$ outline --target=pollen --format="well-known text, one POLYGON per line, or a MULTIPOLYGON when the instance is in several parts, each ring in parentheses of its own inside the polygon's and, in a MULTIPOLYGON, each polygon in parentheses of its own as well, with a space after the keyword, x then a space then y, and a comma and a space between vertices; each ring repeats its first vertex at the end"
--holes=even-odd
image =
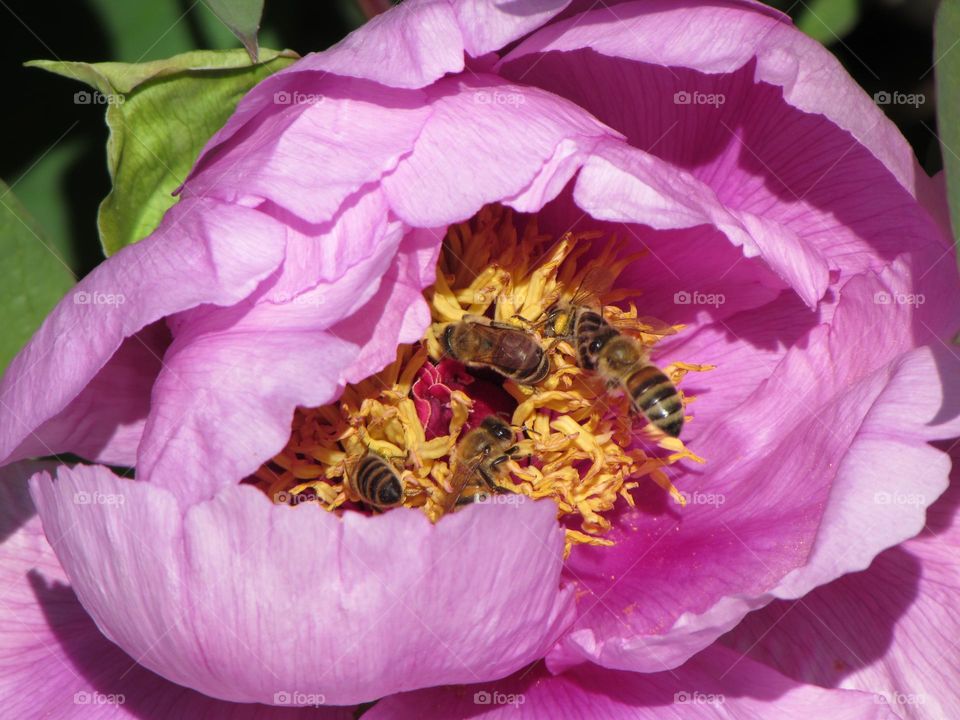
MULTIPOLYGON (((365 508, 351 479, 362 457, 373 452, 390 463, 403 486, 403 505, 421 509, 433 523, 442 520, 445 501, 455 489, 450 484, 458 440, 497 404, 484 395, 492 387, 489 378, 474 382, 470 371, 459 367, 456 382, 442 376, 450 364, 438 339, 447 325, 471 314, 536 334, 550 358, 550 373, 533 387, 500 377, 495 389, 517 434, 516 449, 497 483, 509 499, 512 493, 553 501, 566 532, 566 555, 574 545, 612 545, 610 513, 618 503, 634 504, 633 489, 645 482, 654 482, 680 506, 686 504, 682 493, 671 483, 668 468, 681 460, 704 463, 677 438, 668 437, 630 412, 630 399, 611 390, 596 373, 578 367, 575 349, 566 341, 543 336, 542 319, 554 303, 573 300, 585 283, 603 269, 601 304, 602 316, 616 328, 626 328, 649 351, 664 337, 684 330, 637 314, 638 288, 618 286, 617 280, 629 264, 642 260, 642 253, 623 254, 616 237, 597 232, 567 233, 557 239, 539 231, 536 216, 520 220, 508 209, 495 204, 482 209, 473 219, 448 228, 439 258, 435 285, 425 293, 434 321, 419 344, 400 346, 395 361, 379 373, 347 388, 336 403, 317 408, 297 408, 290 439, 283 451, 259 468, 251 480, 277 502, 292 504, 310 502, 330 511, 365 508), (425 418, 423 399, 414 388, 432 382, 439 386, 443 419, 425 418)), ((712 367, 674 361, 660 368, 677 387, 685 407, 695 399, 678 387, 688 373, 708 370, 712 367)), ((463 489, 462 500, 483 498, 478 482, 463 489)))

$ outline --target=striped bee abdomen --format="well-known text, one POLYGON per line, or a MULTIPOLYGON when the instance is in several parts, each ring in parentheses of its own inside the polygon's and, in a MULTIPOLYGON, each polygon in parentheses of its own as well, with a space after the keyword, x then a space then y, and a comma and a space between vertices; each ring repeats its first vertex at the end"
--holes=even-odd
POLYGON ((403 499, 403 488, 401 480, 391 465, 383 458, 373 453, 368 453, 359 463, 356 472, 355 488, 362 501, 367 504, 379 508, 387 508, 399 505, 403 499))
POLYGON ((656 427, 668 435, 674 437, 679 437, 684 421, 684 408, 679 392, 667 376, 655 366, 647 365, 633 373, 625 380, 625 386, 635 408, 640 412, 656 427))

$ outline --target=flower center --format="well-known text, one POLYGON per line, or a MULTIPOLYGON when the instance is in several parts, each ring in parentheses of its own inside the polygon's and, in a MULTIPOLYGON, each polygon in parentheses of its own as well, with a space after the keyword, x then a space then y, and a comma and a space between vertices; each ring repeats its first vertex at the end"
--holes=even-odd
MULTIPOLYGON (((666 475, 666 467, 684 458, 703 463, 677 438, 668 436, 631 409, 631 392, 627 381, 618 392, 600 371, 584 368, 575 343, 559 321, 545 322, 551 308, 581 301, 585 285, 600 285, 598 312, 619 333, 632 337, 645 352, 664 336, 682 330, 640 316, 630 299, 641 294, 637 288, 614 287, 622 271, 642 254, 619 256, 617 238, 611 237, 592 261, 583 260, 602 233, 567 233, 557 240, 539 232, 535 216, 520 229, 511 210, 496 205, 483 208, 471 221, 449 227, 442 247, 434 287, 425 292, 435 320, 420 343, 399 347, 396 361, 378 374, 346 388, 336 404, 296 410, 290 440, 282 452, 260 468, 252 479, 275 501, 296 504, 308 501, 329 509, 386 509, 400 505, 420 508, 434 522, 466 502, 510 502, 517 494, 553 500, 566 528, 568 554, 573 544, 612 545, 603 535, 612 527, 607 515, 620 498, 633 506, 632 488, 652 479, 682 506, 685 500, 666 475), (449 357, 449 328, 464 320, 517 328, 522 341, 532 337, 549 359, 549 373, 532 384, 524 384, 472 363, 469 368, 449 357), (513 428, 502 431, 510 451, 501 455, 495 480, 481 471, 463 483, 464 445, 472 444, 499 413, 513 428), (610 303, 628 301, 626 309, 610 303), (490 494, 491 486, 505 494, 490 494)), ((674 362, 660 369, 676 387, 688 371, 704 371, 712 367, 674 362)), ((684 406, 694 400, 677 389, 684 406)))

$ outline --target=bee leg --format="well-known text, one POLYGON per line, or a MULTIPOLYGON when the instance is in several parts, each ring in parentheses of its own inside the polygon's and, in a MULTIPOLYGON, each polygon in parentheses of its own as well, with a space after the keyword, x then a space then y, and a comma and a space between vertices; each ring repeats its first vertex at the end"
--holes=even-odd
POLYGON ((548 354, 553 351, 556 346, 561 342, 566 339, 562 337, 557 336, 552 338, 550 342, 544 347, 544 352, 548 354))
MULTIPOLYGON (((528 453, 524 455, 518 455, 517 453, 519 449, 518 446, 514 446, 509 448, 506 452, 510 459, 517 460, 530 460, 534 457, 534 453, 528 453)), ((528 435, 527 439, 530 439, 528 435)))
MULTIPOLYGON (((511 491, 499 485, 489 476, 485 473, 481 473, 484 484, 491 492, 498 494, 510 493, 511 491)), ((511 459, 510 450, 516 451, 515 445, 505 454, 498 457, 491 462, 491 469, 496 469, 505 462, 511 459)))

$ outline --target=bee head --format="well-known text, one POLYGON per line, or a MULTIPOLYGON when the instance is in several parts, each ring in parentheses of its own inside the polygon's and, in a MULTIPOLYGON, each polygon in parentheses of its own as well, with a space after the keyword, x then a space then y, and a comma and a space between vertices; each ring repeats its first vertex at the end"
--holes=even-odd
POLYGON ((512 441, 514 438, 514 431, 509 425, 500 418, 492 415, 484 419, 481 424, 492 436, 501 441, 512 441))
POLYGON ((605 324, 587 341, 585 351, 581 348, 581 364, 588 369, 594 369, 599 361, 600 355, 610 343, 620 337, 616 331, 605 324))
POLYGON ((604 344, 598 352, 602 352, 601 359, 612 371, 626 371, 635 365, 641 360, 641 356, 635 344, 628 338, 618 334, 604 344))

